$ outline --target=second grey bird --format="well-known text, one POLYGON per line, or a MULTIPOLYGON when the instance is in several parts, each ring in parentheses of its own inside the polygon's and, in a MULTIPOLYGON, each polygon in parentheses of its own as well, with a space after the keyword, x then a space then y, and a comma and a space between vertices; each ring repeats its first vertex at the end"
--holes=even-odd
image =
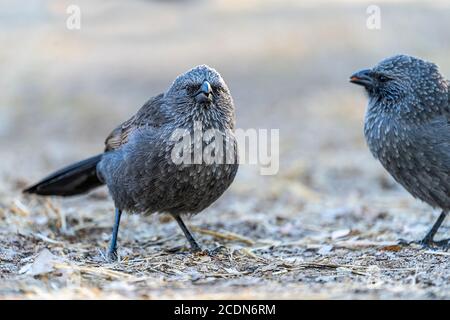
POLYGON ((177 77, 167 91, 152 98, 130 119, 117 127, 106 139, 104 153, 66 167, 52 174, 23 192, 41 195, 52 195, 67 196, 81 194, 101 185, 106 184, 115 203, 116 211, 112 237, 108 253, 110 259, 116 259, 116 243, 122 211, 141 213, 169 213, 175 218, 190 243, 193 250, 197 252, 201 249, 182 220, 182 215, 198 213, 218 199, 234 180, 238 167, 236 140, 233 133, 235 124, 235 109, 229 89, 217 71, 202 64, 177 77), (204 137, 188 140, 177 139, 174 135, 180 129, 184 137, 192 137, 195 127, 202 133, 209 129, 216 130, 224 141, 213 145, 214 152, 232 155, 225 161, 215 161, 206 163, 202 157, 200 161, 184 162, 175 161, 177 153, 191 159, 195 148, 211 146, 209 139, 204 137), (175 150, 182 141, 188 141, 188 145, 182 143, 180 152, 175 150))
POLYGON ((361 70, 350 77, 351 82, 365 87, 369 98, 365 119, 364 132, 369 147, 372 153, 393 177, 399 183, 415 197, 442 211, 439 217, 431 229, 420 243, 426 246, 438 245, 445 247, 449 247, 449 239, 435 242, 434 237, 450 209, 450 104, 449 81, 444 78, 435 64, 415 57, 404 55, 399 55, 383 60, 371 69, 361 70))

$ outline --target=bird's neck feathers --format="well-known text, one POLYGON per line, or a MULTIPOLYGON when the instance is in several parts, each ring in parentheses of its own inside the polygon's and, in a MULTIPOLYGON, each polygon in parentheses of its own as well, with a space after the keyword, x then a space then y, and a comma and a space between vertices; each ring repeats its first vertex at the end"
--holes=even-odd
POLYGON ((366 113, 366 121, 386 121, 406 123, 412 126, 421 125, 442 115, 449 112, 449 102, 450 98, 447 87, 448 86, 436 88, 433 92, 428 92, 420 90, 414 90, 413 93, 404 96, 400 99, 394 99, 387 96, 377 95, 370 96, 366 113))
POLYGON ((217 129, 222 131, 227 130, 234 130, 234 108, 232 102, 226 106, 227 107, 214 104, 207 106, 200 106, 193 103, 187 103, 179 104, 179 108, 170 108, 165 111, 169 117, 173 119, 173 122, 177 128, 193 130, 195 124, 201 123, 203 129, 217 129))
MULTIPOLYGON (((381 161, 383 160, 383 156, 387 151, 397 147, 395 142, 399 136, 407 136, 405 130, 409 130, 412 126, 402 125, 403 118, 399 117, 397 112, 393 111, 396 106, 387 103, 383 104, 376 100, 370 100, 366 112, 364 127, 364 133, 367 144, 373 156, 381 161)), ((393 150, 393 151, 397 152, 397 150, 393 150)))

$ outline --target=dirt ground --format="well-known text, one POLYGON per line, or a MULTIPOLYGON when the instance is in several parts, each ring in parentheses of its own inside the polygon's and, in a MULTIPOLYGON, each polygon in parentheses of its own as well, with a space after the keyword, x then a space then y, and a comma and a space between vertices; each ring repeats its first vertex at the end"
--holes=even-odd
MULTIPOLYGON (((450 299, 450 251, 396 246, 398 238, 420 239, 438 216, 438 212, 415 200, 398 186, 371 156, 365 144, 362 129, 365 99, 361 89, 348 84, 348 77, 353 71, 373 65, 382 58, 397 53, 407 53, 423 57, 438 63, 444 74, 450 75, 450 6, 448 2, 380 1, 382 30, 367 30, 366 23, 368 3, 352 1, 143 1, 77 1, 82 13, 81 30, 66 30, 66 1, 30 1, 26 8, 11 0, 0 4, 0 66, 1 70, 0 127, 0 299, 53 298, 242 299, 450 299), (199 241, 211 254, 191 254, 179 228, 169 216, 123 216, 119 238, 120 263, 106 263, 103 256, 111 234, 114 207, 105 187, 84 196, 67 199, 23 196, 20 189, 59 167, 99 152, 103 146, 103 140, 116 125, 130 116, 151 96, 163 91, 179 73, 203 62, 215 67, 229 84, 237 109, 237 127, 280 129, 280 170, 276 176, 261 176, 256 165, 242 165, 232 187, 210 208, 188 220, 199 241)), ((438 236, 449 238, 448 220, 438 236)))

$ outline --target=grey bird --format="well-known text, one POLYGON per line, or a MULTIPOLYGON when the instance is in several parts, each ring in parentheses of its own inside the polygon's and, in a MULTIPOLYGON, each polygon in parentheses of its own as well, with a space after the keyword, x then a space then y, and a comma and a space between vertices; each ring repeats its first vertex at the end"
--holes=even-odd
POLYGON ((235 120, 235 109, 230 92, 225 82, 217 71, 205 65, 196 67, 177 77, 167 91, 152 98, 132 117, 116 128, 106 139, 104 152, 95 156, 68 166, 50 175, 23 192, 41 195, 69 196, 81 194, 99 186, 106 184, 115 204, 115 220, 110 244, 107 256, 113 260, 117 259, 117 238, 122 211, 133 213, 168 213, 174 217, 188 240, 193 251, 201 251, 200 247, 182 220, 182 215, 199 213, 218 199, 234 180, 238 167, 237 146, 234 134, 235 120), (188 140, 188 144, 182 144, 181 152, 175 151, 181 140, 174 138, 174 133, 181 129, 184 137, 193 135, 199 125, 205 133, 209 129, 217 130, 224 141, 222 150, 218 147, 213 152, 231 155, 226 161, 205 162, 202 157, 200 161, 184 162, 174 161, 174 155, 186 153, 187 157, 182 159, 191 159, 195 149, 211 146, 211 141, 204 137, 188 140))
POLYGON ((448 247, 450 239, 435 241, 434 237, 445 218, 450 207, 450 104, 449 81, 444 78, 435 64, 418 58, 406 55, 396 55, 380 62, 373 68, 359 71, 350 77, 350 82, 364 87, 368 95, 368 104, 365 117, 364 130, 366 140, 371 152, 399 184, 415 197, 442 211, 436 222, 420 243, 425 246, 437 246, 448 247))

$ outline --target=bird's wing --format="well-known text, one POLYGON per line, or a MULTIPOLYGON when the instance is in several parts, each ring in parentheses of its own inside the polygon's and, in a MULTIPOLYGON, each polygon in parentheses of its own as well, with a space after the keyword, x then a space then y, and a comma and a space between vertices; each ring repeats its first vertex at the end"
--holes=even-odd
POLYGON ((450 106, 450 80, 447 80, 447 84, 448 98, 448 103, 450 106))
POLYGON ((106 139, 105 142, 105 152, 115 150, 119 148, 126 143, 127 143, 129 135, 135 130, 144 126, 159 127, 164 123, 165 119, 164 115, 161 113, 160 108, 162 101, 163 93, 147 101, 135 115, 114 129, 106 139))

